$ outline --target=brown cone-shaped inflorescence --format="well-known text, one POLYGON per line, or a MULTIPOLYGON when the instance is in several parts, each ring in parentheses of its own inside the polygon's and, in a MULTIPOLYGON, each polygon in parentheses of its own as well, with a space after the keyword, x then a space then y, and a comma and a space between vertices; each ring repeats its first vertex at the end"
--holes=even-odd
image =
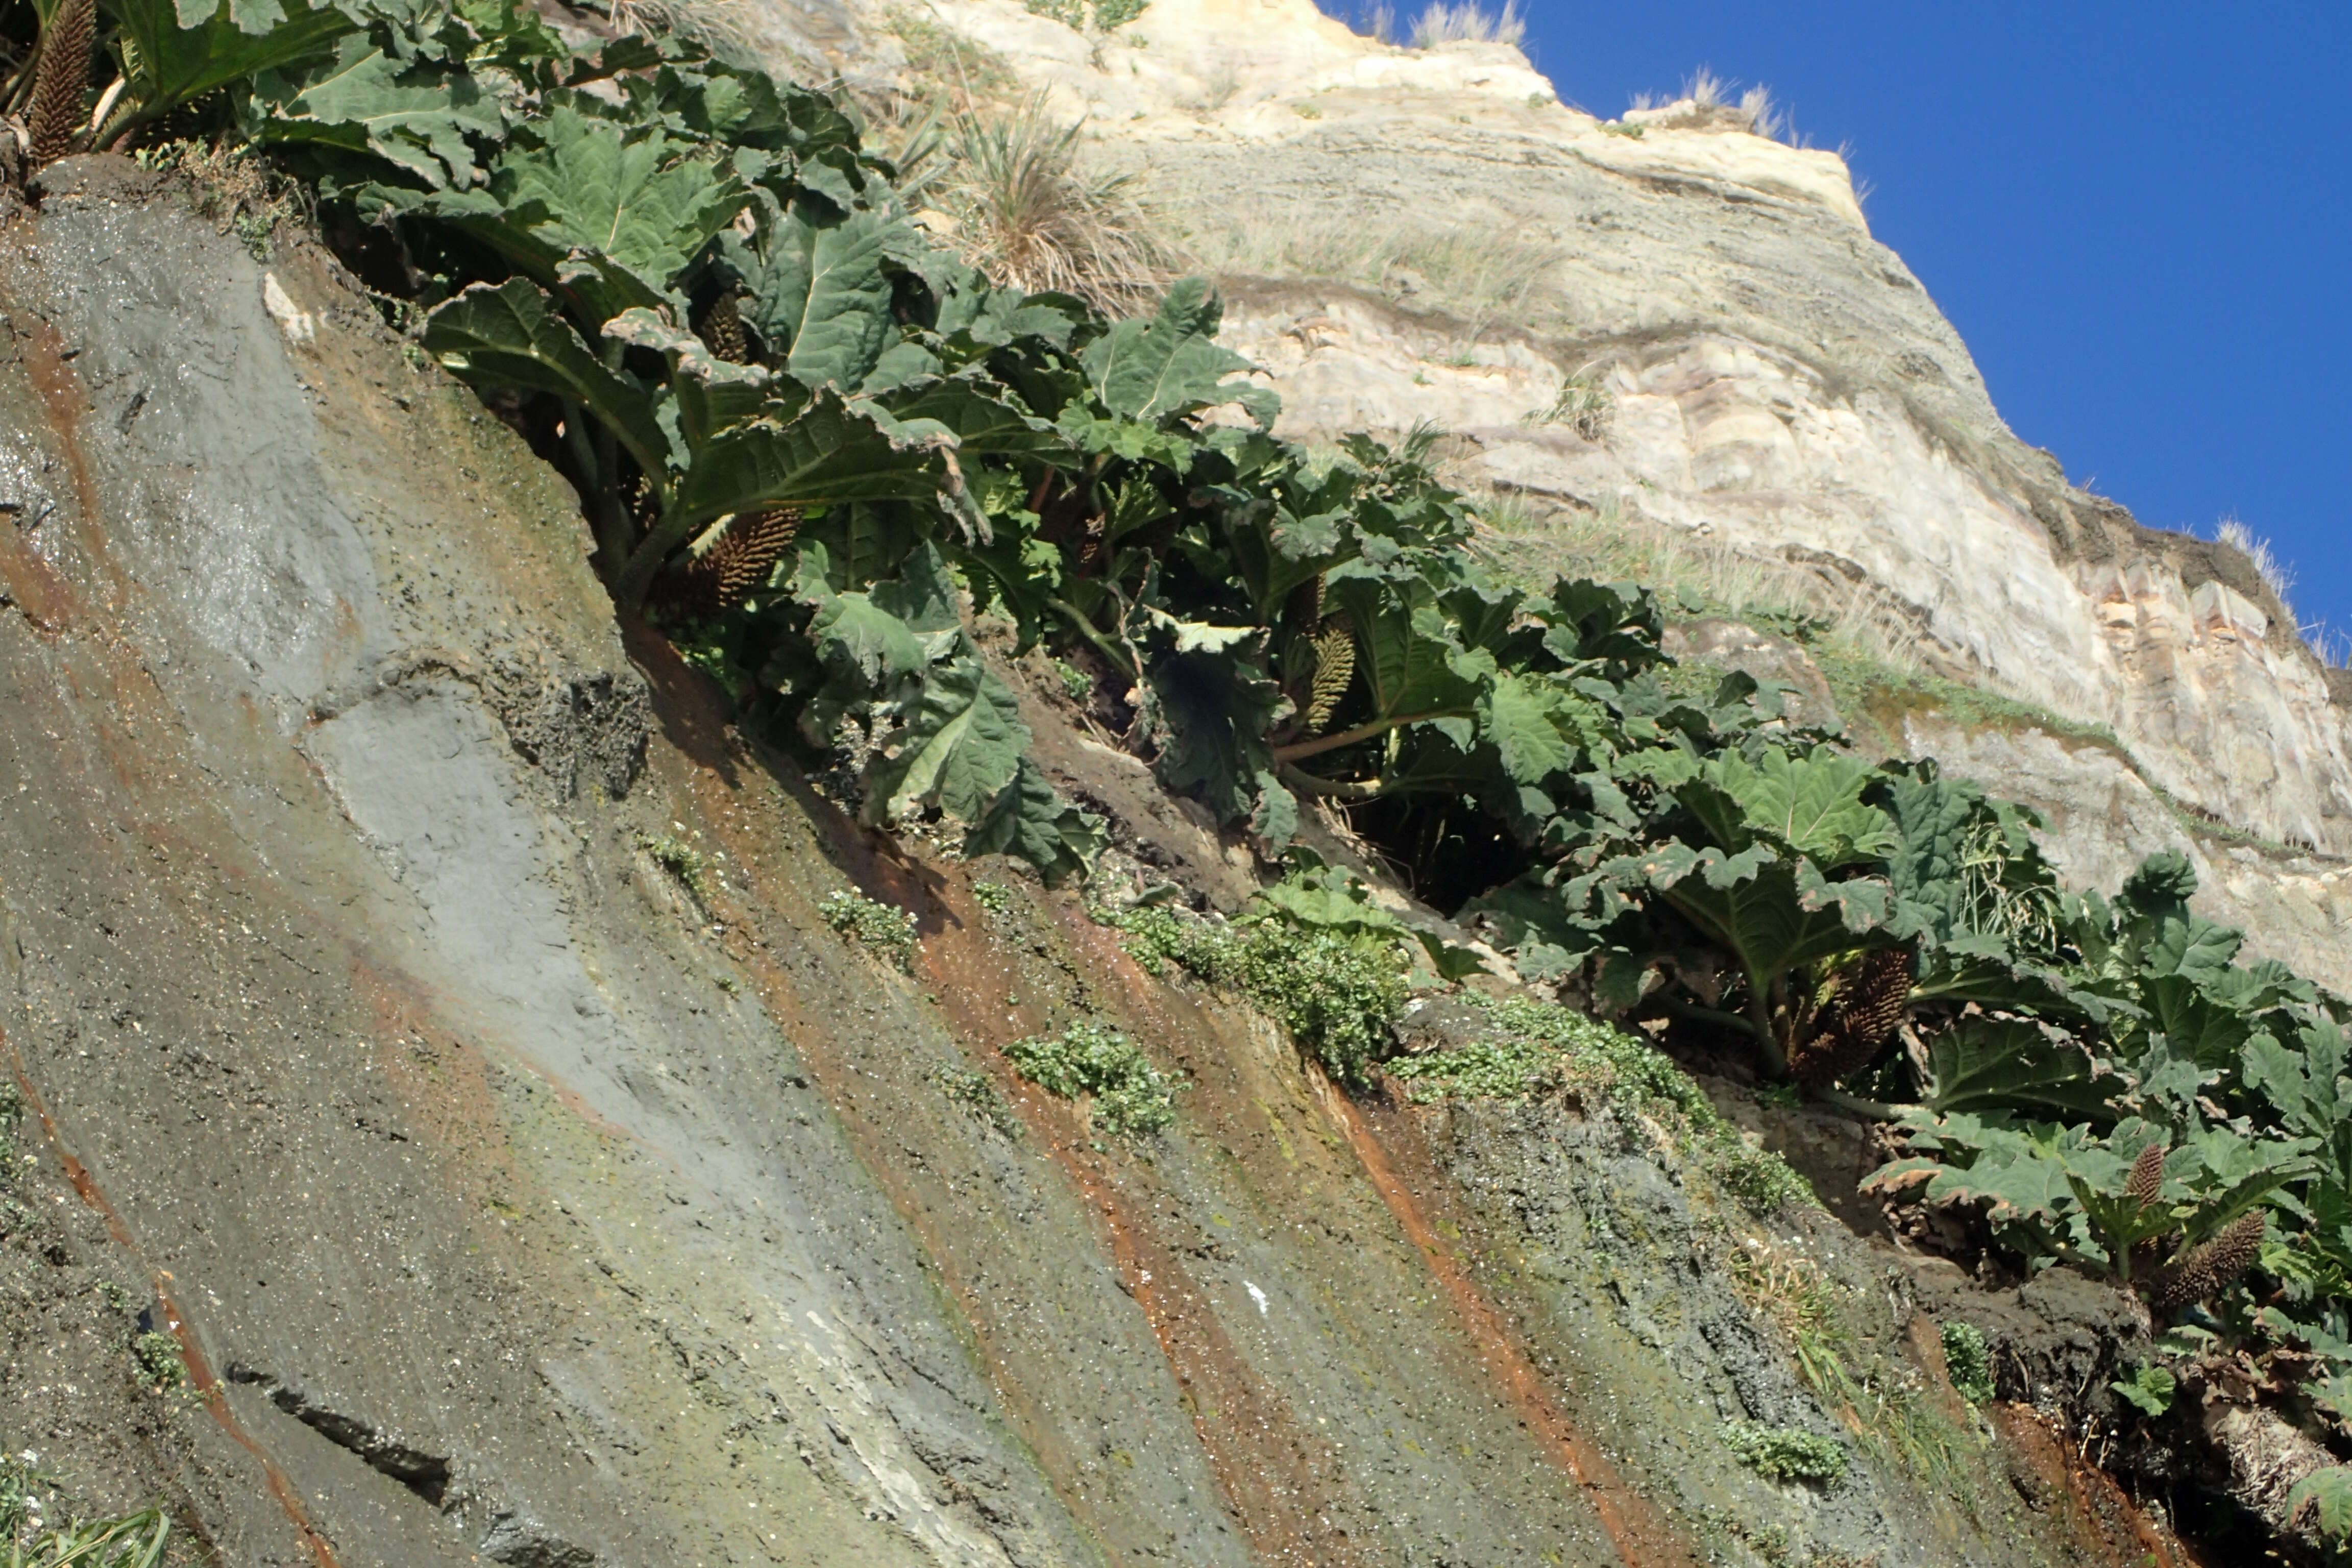
POLYGON ((737 517, 702 555, 668 570, 657 580, 648 600, 649 607, 666 618, 687 618, 714 615, 738 605, 761 588, 797 532, 803 515, 797 509, 775 509, 737 517))
POLYGON ((718 358, 733 363, 750 363, 751 358, 748 334, 740 315, 738 292, 731 289, 720 295, 704 314, 698 331, 705 343, 718 358))
POLYGON ((1285 628, 1292 635, 1312 637, 1321 629, 1323 622, 1326 576, 1319 574, 1296 587, 1286 599, 1283 614, 1285 628))
POLYGON ((2153 1205, 2160 1198, 2167 1147, 2160 1143, 2152 1143, 2141 1152, 2135 1161, 2126 1183, 2126 1194, 2143 1209, 2153 1205))
POLYGON ((1316 663, 1303 732, 1312 734, 1327 727, 1350 686, 1354 672, 1356 653, 1351 626, 1345 617, 1337 617, 1314 641, 1316 663))
POLYGON ((1912 983, 1911 956, 1907 949, 1882 949, 1864 954, 1836 975, 1830 997, 1811 1037, 1792 1048, 1789 1057, 1791 1077, 1808 1087, 1825 1088, 1868 1065, 1902 1021, 1912 983))
POLYGON ((37 168, 70 153, 76 134, 83 127, 82 100, 89 74, 96 20, 96 0, 61 0, 42 42, 28 122, 31 140, 31 163, 37 168))
POLYGON ((2151 1307, 2159 1314, 2168 1314, 2211 1298, 2257 1261, 2265 1230, 2265 1213, 2258 1208, 2232 1221, 2212 1238, 2167 1266, 2147 1283, 2147 1297, 2151 1307))

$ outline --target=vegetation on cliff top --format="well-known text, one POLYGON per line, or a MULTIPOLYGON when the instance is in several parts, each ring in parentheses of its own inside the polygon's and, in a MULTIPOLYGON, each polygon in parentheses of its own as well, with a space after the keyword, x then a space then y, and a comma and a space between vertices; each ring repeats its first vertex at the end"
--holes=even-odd
MULTIPOLYGON (((584 53, 516 0, 350 0, 182 13, 135 0, 60 0, 20 48, 10 104, 29 110, 34 157, 193 132, 242 139, 310 182, 339 251, 578 491, 617 605, 655 618, 740 697, 744 725, 809 760, 854 759, 869 822, 953 818, 971 851, 1018 855, 1053 879, 1087 870, 1104 833, 1037 769, 1019 700, 971 636, 977 611, 1090 669, 1129 744, 1177 789, 1273 849, 1297 836, 1303 800, 1335 802, 1427 900, 1482 927, 1521 967, 1672 1037, 1746 1050, 1764 1071, 1864 1114, 1902 1119, 1916 1152, 1874 1180, 1977 1215, 2021 1268, 2060 1259, 2112 1278, 2184 1326, 2174 1351, 2186 1380, 2242 1357, 2266 1397, 2339 1441, 2352 1433, 2352 1104, 2343 1003, 2274 964, 2238 963, 2239 938, 2192 915, 2186 863, 2153 859, 2111 900, 2065 895, 2034 844, 2032 816, 1917 763, 1872 766, 1782 718, 1777 694, 1739 675, 1694 691, 1662 654, 1656 600, 1626 583, 1506 586, 1475 561, 1469 508, 1433 477, 1423 440, 1314 455, 1271 434, 1276 402, 1216 340, 1220 304, 1202 282, 1175 284, 1148 317, 1112 321, 1075 295, 1013 290, 933 243, 842 105, 672 38, 597 37, 584 53)), ((1309 880, 1278 925, 1217 957, 1244 987, 1280 965, 1302 1042, 1357 1078, 1382 1053, 1388 983, 1349 958, 1398 934, 1328 906, 1345 888, 1309 880)), ((1032 1051, 1034 1070, 1108 1100, 1130 1089, 1078 1070, 1115 1054, 1067 1039, 1032 1051)))

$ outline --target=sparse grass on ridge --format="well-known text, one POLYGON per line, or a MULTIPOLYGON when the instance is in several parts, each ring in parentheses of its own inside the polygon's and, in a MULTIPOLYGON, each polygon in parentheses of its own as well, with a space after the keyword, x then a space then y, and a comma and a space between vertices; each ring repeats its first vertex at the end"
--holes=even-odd
POLYGON ((1509 493, 1489 493, 1475 508, 1488 532, 1482 538, 1494 569, 1524 586, 1541 591, 1557 579, 1581 576, 1643 583, 1685 615, 1712 615, 1743 620, 1809 645, 1843 650, 1899 677, 1918 673, 1916 625, 1896 598, 1871 582, 1835 582, 1803 565, 1742 551, 1723 540, 1666 526, 1627 521, 1612 497, 1595 512, 1537 508, 1509 493))
POLYGON ((1243 205, 1202 205, 1172 213, 1190 253, 1207 269, 1219 275, 1325 280, 1351 284, 1388 298, 1406 309, 1442 311, 1465 322, 1472 340, 1496 324, 1546 320, 1557 312, 1560 302, 1554 279, 1562 251, 1549 240, 1527 238, 1500 219, 1441 227, 1334 217, 1302 221, 1243 205))
POLYGON ((1433 0, 1414 21, 1411 35, 1412 47, 1426 48, 1451 42, 1500 43, 1517 47, 1525 40, 1527 26, 1517 0, 1506 0, 1499 12, 1488 12, 1475 0, 1460 0, 1454 4, 1433 0))
POLYGON ((1744 131, 1763 138, 1803 145, 1786 110, 1775 103, 1769 89, 1759 82, 1733 97, 1738 84, 1701 65, 1683 84, 1679 95, 1672 99, 1646 92, 1634 95, 1628 108, 1633 112, 1647 113, 1681 107, 1683 112, 1654 121, 1665 127, 1744 131))
POLYGON ((1524 42, 1528 26, 1519 0, 1506 0, 1499 11, 1489 11, 1476 0, 1432 0, 1407 28, 1400 29, 1396 7, 1386 0, 1359 5, 1352 26, 1360 35, 1388 45, 1423 49, 1454 42, 1501 43, 1519 47, 1524 42))

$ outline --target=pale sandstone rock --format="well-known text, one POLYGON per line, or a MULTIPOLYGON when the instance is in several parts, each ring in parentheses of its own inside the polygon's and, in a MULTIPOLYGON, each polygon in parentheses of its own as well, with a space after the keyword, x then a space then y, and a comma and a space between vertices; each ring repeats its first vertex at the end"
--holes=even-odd
MULTIPOLYGON (((2115 733, 2147 775, 2188 805, 2252 835, 2322 852, 2302 860, 2196 846, 2214 912, 2252 925, 2260 946, 2344 982, 2343 871, 2330 857, 2352 854, 2352 755, 2325 676, 2241 556, 2138 527, 2115 504, 2070 486, 2054 458, 2021 444, 2000 420, 1965 346, 1897 256, 1872 238, 1843 161, 1732 129, 1684 105, 1629 114, 1612 130, 1558 99, 1517 51, 1490 45, 1407 51, 1357 37, 1303 0, 1161 0, 1108 37, 1081 34, 1006 0, 936 0, 920 12, 998 52, 1066 111, 1088 114, 1103 158, 1143 169, 1160 200, 1198 223, 1255 223, 1279 232, 1500 237, 1549 255, 1522 303, 1465 319, 1437 310, 1447 279, 1229 279, 1228 342, 1263 364, 1286 400, 1282 430, 1307 441, 1433 421, 1477 443, 1477 468, 1496 486, 1709 538, 1873 585, 1918 626, 1921 662, 2115 733), (1540 420, 1571 377, 1607 386, 1615 406, 1598 441, 1540 420)), ((2051 799, 2063 859, 2086 880, 2113 882, 2148 847, 2192 839, 2132 770, 1951 731, 1952 765, 2014 795, 2051 799)), ((868 54, 887 53, 890 3, 834 0, 858 12, 868 54)))

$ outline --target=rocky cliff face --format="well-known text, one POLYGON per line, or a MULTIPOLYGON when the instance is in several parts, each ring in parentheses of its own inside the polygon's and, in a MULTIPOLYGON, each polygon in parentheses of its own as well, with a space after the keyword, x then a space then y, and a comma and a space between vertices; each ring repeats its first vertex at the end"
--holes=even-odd
MULTIPOLYGON (((0 1222, 0 1438, 97 1505, 163 1498, 189 1542, 230 1565, 1286 1563, 2116 1563, 2170 1548, 2048 1435, 1994 1446, 1951 1397, 1916 1281, 1816 1210, 1751 1219, 1654 1118, 1595 1095, 1444 1110, 1339 1096, 1263 1017, 1137 966, 1075 896, 858 829, 796 773, 730 735, 708 688, 649 634, 616 635, 572 498, 468 395, 413 363, 322 253, 289 237, 265 265, 127 161, 83 158, 47 171, 41 208, 0 230, 0 447, 11 487, 0 535, 0 1057, 19 1098, 0 1222), (1008 1068, 1003 1046, 1084 1016, 1121 1026, 1186 1083, 1175 1128, 1149 1146, 1108 1140, 1008 1068), (1847 1303, 1837 1350, 1923 1445, 1843 1424, 1790 1357, 1787 1324, 1818 1291, 1847 1303), (1727 1420, 1809 1435, 1853 1456, 1833 1487, 1768 1481, 1721 1440, 1727 1420), (920 936, 904 968, 831 930, 818 901, 852 887, 913 911, 920 936)), ((1032 691, 1040 765, 1107 814, 1125 853, 1213 898, 1247 886, 1247 860, 1032 691)))
MULTIPOLYGON (((1145 170, 1160 202, 1228 282, 1228 341, 1265 366, 1286 398, 1285 432, 1308 440, 1432 423, 1465 439, 1464 474, 1557 516, 1679 539, 1797 571, 1830 617, 1860 598, 1928 670, 2046 711, 2005 721, 1996 741, 1948 712, 1895 726, 1883 743, 1963 740, 1942 752, 2051 816, 2069 872, 2095 883, 2160 843, 2195 850, 2214 915, 2248 925, 2260 949, 2350 986, 2352 775, 2344 708, 2275 598, 2236 551, 2139 527, 2116 504, 2067 484, 2057 460, 2020 442, 2001 422, 1963 344, 1899 257, 1873 238, 1840 159, 1750 133, 1738 115, 1686 103, 1605 123, 1562 103, 1514 50, 1488 44, 1400 50, 1356 37, 1302 0, 1162 0, 1109 36, 1085 36, 1008 0, 942 0, 925 14, 1090 118, 1105 158, 1145 170), (2063 767, 2025 763, 2053 750, 2078 755, 2063 767)), ((893 47, 909 12, 876 9, 855 56, 878 79, 907 72, 893 47)))
MULTIPOLYGON (((1806 1207, 1756 1217, 1664 1112, 1591 1081, 1451 1106, 1338 1093, 1264 1016, 1134 961, 1075 894, 859 827, 790 766, 731 733, 713 692, 651 632, 615 627, 572 497, 469 395, 418 364, 321 250, 288 233, 265 262, 127 162, 73 159, 0 236, 0 1046, 15 1145, 0 1174, 0 1442, 105 1507, 163 1499, 188 1542, 229 1564, 2111 1564, 2189 1561, 2028 1404, 2105 1385, 2140 1331, 2117 1295, 2045 1281, 1971 1305, 2002 1331, 2005 1406, 1985 1426, 1947 1379, 1936 1316, 1963 1286, 1806 1207), (1164 1138, 1110 1140, 1010 1069, 1003 1047, 1085 1017, 1122 1027, 1185 1087, 1164 1138), (1851 1465, 1834 1482, 1766 1479, 1724 1441, 1727 1422, 1829 1442, 1851 1465), (851 888, 912 912, 919 938, 902 963, 834 930, 819 902, 851 888), (1836 1396, 1802 1369, 1824 1346, 1861 1381, 1836 1396)), ((746 10, 750 43, 879 85, 961 38, 1091 111, 1229 277, 1231 334, 1283 388, 1296 434, 1443 424, 1472 478, 1540 504, 1527 539, 1578 525, 1704 539, 1873 605, 1958 687, 1874 683, 1766 627, 1695 619, 1677 630, 1687 653, 1782 674, 1866 739, 1932 752, 2051 811, 2055 847, 2089 881, 2167 842, 2196 849, 2215 906, 2315 973, 2343 974, 2347 776, 2340 711, 2242 560, 2137 528, 2006 434, 1949 327, 1865 226, 1840 164, 1675 110, 1612 131, 1566 107, 1507 49, 1381 50, 1289 0, 1164 0, 1107 38, 998 0, 947 0, 921 17, 844 3, 746 10)), ((1121 855, 1211 903, 1237 902, 1256 868, 1130 758, 1090 741, 1047 675, 1023 687, 1040 767, 1108 819, 1121 855)), ((1714 1084, 1738 1121, 1797 1152, 1839 1205, 1877 1152, 1853 1123, 1784 1112, 1714 1084)), ((1420 1045, 1479 1038, 1476 1009, 1444 1002, 1414 1015, 1420 1045)))

